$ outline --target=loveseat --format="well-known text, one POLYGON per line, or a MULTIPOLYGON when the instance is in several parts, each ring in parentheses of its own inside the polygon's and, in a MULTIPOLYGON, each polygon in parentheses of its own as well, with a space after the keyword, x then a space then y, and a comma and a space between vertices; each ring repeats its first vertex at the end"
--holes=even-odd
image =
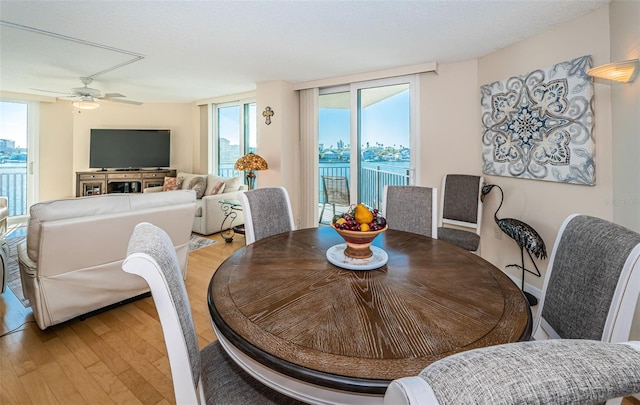
POLYGON ((30 302, 36 322, 41 329, 143 294, 149 291, 147 283, 140 277, 122 272, 121 264, 126 257, 128 242, 135 226, 141 222, 149 222, 162 228, 171 236, 183 274, 186 278, 189 243, 191 234, 191 223, 195 210, 195 191, 181 191, 172 193, 148 194, 113 194, 51 201, 35 204, 31 207, 26 239, 18 245, 18 258, 22 285, 25 296, 30 302))
MULTIPOLYGON (((208 235, 222 231, 225 215, 221 201, 228 200, 237 201, 239 192, 245 192, 248 188, 242 182, 242 177, 225 178, 210 174, 198 174, 178 172, 175 178, 165 178, 164 186, 151 187, 144 189, 143 193, 152 193, 164 191, 183 190, 196 190, 196 210, 191 231, 204 235, 208 235)), ((244 224, 244 218, 241 211, 235 211, 236 215, 232 223, 228 218, 224 225, 224 230, 244 224)))

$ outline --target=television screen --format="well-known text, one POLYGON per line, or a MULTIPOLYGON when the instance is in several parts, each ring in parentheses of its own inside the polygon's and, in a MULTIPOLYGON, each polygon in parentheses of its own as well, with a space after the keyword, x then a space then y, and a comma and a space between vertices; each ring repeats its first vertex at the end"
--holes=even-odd
POLYGON ((170 166, 170 130, 117 129, 91 129, 90 146, 90 168, 134 169, 147 168, 161 168, 170 166))

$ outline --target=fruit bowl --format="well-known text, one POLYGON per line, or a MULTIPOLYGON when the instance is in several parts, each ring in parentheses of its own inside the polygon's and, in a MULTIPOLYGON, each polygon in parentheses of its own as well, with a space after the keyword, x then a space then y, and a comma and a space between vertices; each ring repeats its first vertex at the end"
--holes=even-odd
POLYGON ((345 256, 356 259, 365 259, 371 257, 373 253, 370 248, 370 246, 373 241, 378 235, 387 230, 387 226, 377 231, 355 231, 339 229, 332 223, 330 225, 346 242, 347 246, 344 252, 345 256))

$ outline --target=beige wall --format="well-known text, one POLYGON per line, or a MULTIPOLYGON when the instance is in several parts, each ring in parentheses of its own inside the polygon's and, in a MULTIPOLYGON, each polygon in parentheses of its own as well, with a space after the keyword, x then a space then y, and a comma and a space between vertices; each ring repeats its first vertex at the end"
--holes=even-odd
MULTIPOLYGON (((613 154, 615 158, 613 162, 613 217, 616 222, 623 224, 640 233, 640 165, 637 160, 640 155, 640 76, 633 83, 610 85, 612 94, 612 114, 613 154)), ((611 43, 611 62, 640 58, 640 1, 616 1, 611 2, 610 9, 611 43)))
POLYGON ((39 109, 39 130, 38 197, 38 201, 44 201, 75 196, 75 177, 73 173, 73 116, 70 103, 56 102, 58 103, 42 102, 39 109))
POLYGON ((478 136, 478 125, 480 117, 477 76, 477 60, 451 64, 439 65, 437 76, 434 72, 420 75, 420 126, 419 155, 420 167, 416 177, 418 185, 440 188, 443 175, 447 173, 457 173, 481 175, 481 146, 478 136))
POLYGON ((273 187, 284 186, 289 192, 296 222, 299 223, 298 194, 300 180, 299 175, 299 150, 298 146, 299 126, 299 108, 298 93, 293 90, 293 85, 283 81, 271 81, 258 84, 256 90, 257 128, 257 153, 267 161, 270 169, 257 173, 257 186, 262 187, 273 187), (262 113, 268 105, 275 114, 271 117, 271 124, 267 125, 262 113))
MULTIPOLYGON (((612 97, 613 173, 613 220, 640 233, 640 164, 637 159, 640 155, 640 77, 633 83, 611 85, 612 97)), ((611 3, 610 10, 611 42, 611 62, 636 58, 640 57, 640 25, 638 21, 640 14, 640 1, 620 1, 616 0, 611 3)), ((640 301, 637 306, 631 332, 631 339, 640 340, 640 301)))

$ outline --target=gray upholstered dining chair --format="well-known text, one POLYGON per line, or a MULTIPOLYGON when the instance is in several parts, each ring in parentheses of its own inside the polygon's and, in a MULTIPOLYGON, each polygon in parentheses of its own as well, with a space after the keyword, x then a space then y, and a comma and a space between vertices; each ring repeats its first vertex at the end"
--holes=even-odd
POLYGON ((437 188, 424 187, 418 186, 385 186, 383 190, 383 197, 381 211, 387 222, 388 229, 391 229, 414 233, 434 238, 437 238, 437 188))
POLYGON ((418 376, 407 377, 394 380, 387 389, 384 400, 384 405, 418 404, 422 405, 451 404, 522 405, 571 404, 580 405, 601 403, 640 392, 640 342, 612 343, 588 340, 562 340, 555 340, 512 343, 470 350, 447 357, 433 363, 421 371, 418 376))
POLYGON ((295 230, 295 226, 289 196, 287 190, 283 187, 276 187, 272 188, 261 188, 252 190, 239 194, 239 199, 242 203, 245 222, 245 237, 247 245, 264 238, 277 234, 295 230))
POLYGON ((127 256, 122 267, 125 272, 141 276, 149 285, 159 316, 167 349, 177 404, 251 404, 260 405, 275 404, 299 404, 301 403, 283 395, 262 384, 244 371, 228 357, 217 340, 199 351, 198 341, 186 290, 175 250, 168 234, 160 228, 149 223, 140 223, 135 228, 129 242, 127 256))
POLYGON ((441 207, 438 230, 438 239, 446 241, 478 254, 480 250, 480 239, 482 219, 482 212, 481 189, 485 179, 481 176, 458 174, 448 174, 443 177, 441 189, 441 207))
POLYGON ((322 176, 323 188, 323 204, 319 219, 319 222, 322 222, 325 208, 327 204, 331 204, 333 209, 333 216, 336 216, 336 204, 347 207, 350 207, 350 194, 348 180, 346 176, 322 176))
POLYGON ((560 338, 571 339, 587 339, 617 342, 628 340, 634 314, 640 293, 640 234, 606 220, 590 216, 574 214, 566 218, 561 226, 556 239, 545 277, 541 298, 533 325, 533 336, 535 340, 560 338))

